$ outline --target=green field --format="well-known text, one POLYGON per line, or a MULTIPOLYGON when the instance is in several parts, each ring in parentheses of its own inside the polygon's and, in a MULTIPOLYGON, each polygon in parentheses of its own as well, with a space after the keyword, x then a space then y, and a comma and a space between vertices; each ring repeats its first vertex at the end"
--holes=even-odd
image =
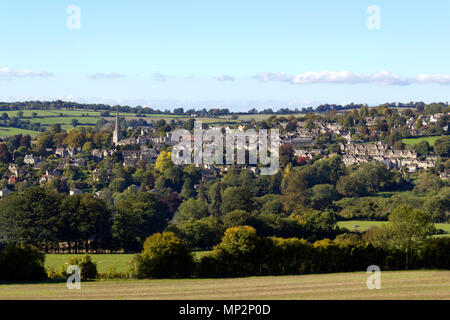
MULTIPOLYGON (((351 231, 366 231, 372 227, 376 226, 378 227, 383 225, 384 224, 388 223, 389 222, 381 221, 367 221, 352 220, 348 221, 339 221, 338 224, 339 227, 345 228, 351 231)), ((450 224, 448 223, 436 223, 435 225, 436 229, 441 229, 450 234, 450 224)))
MULTIPOLYGON (((42 127, 47 127, 53 124, 60 124, 63 129, 66 130, 73 128, 72 121, 74 119, 78 120, 80 126, 95 126, 98 121, 102 118, 109 122, 113 122, 115 118, 115 112, 111 111, 109 117, 101 117, 99 111, 79 110, 25 110, 21 111, 6 111, 0 112, 0 115, 6 113, 9 118, 17 117, 25 121, 29 121, 32 123, 40 123, 42 127), (20 118, 18 112, 22 112, 22 116, 20 118)), ((151 114, 147 114, 143 116, 137 116, 137 114, 128 112, 129 113, 120 113, 120 116, 125 118, 127 120, 133 120, 143 119, 148 122, 161 120, 163 119, 168 122, 172 120, 180 120, 184 121, 192 117, 183 115, 151 114)), ((39 132, 16 128, 0 127, 0 138, 18 134, 29 134, 32 136, 36 136, 39 132)), ((237 121, 229 119, 229 117, 217 118, 194 118, 197 120, 211 125, 225 123, 233 123, 237 121)))
POLYGON ((450 299, 450 271, 433 271, 409 271, 381 272, 381 290, 369 290, 366 285, 368 274, 363 272, 312 275, 257 277, 217 279, 146 280, 101 280, 86 282, 81 282, 81 290, 68 290, 65 282, 54 283, 22 284, 0 285, 0 299, 87 299, 117 300, 128 299, 148 299, 157 300, 196 299, 200 300, 209 299, 261 300, 268 299, 298 300, 325 299, 417 299, 450 299))
POLYGON ((3 137, 11 136, 19 134, 27 135, 27 134, 33 137, 40 133, 36 131, 27 130, 18 128, 8 127, 0 127, 0 138, 5 138, 3 137))
POLYGON ((338 222, 338 226, 342 228, 345 228, 351 231, 366 231, 372 227, 377 226, 377 227, 382 226, 382 225, 387 223, 388 222, 380 221, 365 221, 351 220, 349 221, 340 221, 338 222))
MULTIPOLYGON (((92 259, 97 265, 98 272, 105 273, 109 271, 113 268, 118 272, 127 272, 131 266, 131 262, 135 254, 90 254, 92 259)), ((82 257, 84 254, 46 254, 45 263, 46 270, 49 267, 54 267, 58 272, 62 264, 66 265, 70 257, 82 257)), ((198 259, 209 251, 197 251, 193 253, 195 258, 198 259)))
POLYGON ((429 136, 431 137, 426 137, 410 138, 402 139, 402 142, 406 144, 411 146, 416 144, 423 140, 428 142, 430 146, 434 146, 436 140, 442 137, 440 136, 429 136))
MULTIPOLYGON (((135 254, 90 254, 93 261, 97 263, 97 268, 99 273, 105 273, 114 267, 117 272, 126 272, 131 266, 130 262, 131 262, 135 254)), ((61 264, 67 264, 70 257, 82 257, 84 254, 46 254, 45 265, 46 268, 51 267, 55 267, 59 271, 61 264)))

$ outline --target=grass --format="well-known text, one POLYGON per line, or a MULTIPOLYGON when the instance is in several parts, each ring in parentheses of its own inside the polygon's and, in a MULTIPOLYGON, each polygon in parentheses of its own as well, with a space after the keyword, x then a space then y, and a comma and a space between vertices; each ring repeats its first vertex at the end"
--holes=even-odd
POLYGON ((110 300, 125 299, 177 300, 178 299, 197 300, 212 299, 254 300, 277 299, 289 300, 334 299, 372 299, 376 300, 389 299, 450 299, 450 271, 409 271, 381 272, 381 290, 369 290, 366 285, 368 274, 364 272, 310 275, 257 277, 216 279, 147 280, 102 280, 87 282, 81 282, 81 290, 68 290, 65 283, 52 283, 16 284, 0 285, 0 299, 60 299, 64 300, 77 299, 87 300, 92 299, 110 300))
MULTIPOLYGON (((354 220, 350 220, 348 221, 339 221, 338 224, 339 227, 345 228, 351 231, 366 231, 372 227, 378 227, 383 225, 384 224, 389 223, 385 221, 366 221, 354 220)), ((435 225, 436 229, 441 229, 448 233, 449 234, 439 235, 440 236, 450 236, 450 223, 436 223, 435 225)))
POLYGON ((436 140, 442 137, 438 136, 428 136, 430 137, 426 137, 410 138, 402 139, 402 142, 406 144, 407 145, 412 146, 424 140, 428 142, 430 146, 434 146, 436 140))
POLYGON ((342 228, 345 228, 351 231, 366 231, 372 227, 377 226, 375 227, 379 227, 389 222, 381 221, 367 221, 351 220, 349 221, 340 221, 338 222, 338 226, 342 228))
MULTIPOLYGON (((111 268, 115 268, 117 272, 126 272, 129 268, 131 266, 130 262, 131 262, 135 254, 90 254, 93 261, 97 263, 98 272, 104 273, 108 272, 111 268)), ((82 257, 84 254, 46 254, 45 265, 46 268, 51 267, 55 267, 58 271, 62 263, 63 264, 67 263, 70 257, 82 257)))
MULTIPOLYGON (((117 272, 126 272, 131 266, 131 262, 135 254, 90 254, 93 261, 97 263, 97 268, 99 273, 105 273, 109 271, 114 267, 117 272)), ((46 268, 50 267, 54 267, 58 272, 61 265, 67 263, 70 257, 82 257, 84 254, 46 254, 45 265, 46 268)), ((197 251, 193 253, 195 259, 199 259, 210 251, 197 251)))
POLYGON ((33 137, 39 134, 40 132, 18 128, 8 127, 0 127, 0 138, 3 138, 9 136, 20 134, 26 135, 28 134, 33 137))

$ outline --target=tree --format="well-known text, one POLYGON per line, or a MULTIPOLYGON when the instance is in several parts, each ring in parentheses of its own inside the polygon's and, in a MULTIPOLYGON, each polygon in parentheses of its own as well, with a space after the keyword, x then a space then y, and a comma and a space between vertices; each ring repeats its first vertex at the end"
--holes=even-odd
POLYGON ((188 247, 194 249, 194 248, 203 249, 203 250, 212 248, 215 245, 219 243, 223 234, 224 230, 223 226, 217 218, 212 216, 199 219, 189 219, 177 224, 175 228, 173 228, 176 235, 185 242, 188 247))
POLYGON ((434 147, 434 151, 439 155, 443 157, 447 157, 450 156, 450 136, 445 136, 438 139, 436 140, 433 149, 434 147))
POLYGON ((421 140, 421 141, 413 146, 414 151, 420 156, 424 156, 427 155, 430 149, 430 147, 429 143, 425 140, 421 140))
POLYGON ((191 252, 175 234, 171 232, 165 232, 163 233, 157 233, 146 239, 144 245, 144 249, 142 253, 136 257, 136 271, 138 278, 181 278, 188 277, 192 272, 194 264, 193 258, 191 252))
POLYGON ((211 213, 212 214, 216 216, 220 215, 220 209, 222 202, 223 185, 219 180, 211 185, 208 191, 208 195, 210 200, 210 204, 209 209, 211 213))
POLYGON ((113 237, 118 240, 123 247, 128 251, 134 251, 143 244, 145 238, 154 233, 162 231, 167 226, 166 217, 166 213, 162 204, 154 195, 145 192, 141 192, 136 194, 131 194, 125 199, 119 201, 116 207, 117 212, 114 217, 113 228, 113 237))
POLYGON ((0 162, 5 163, 9 163, 11 160, 11 156, 5 143, 0 143, 0 162))
POLYGON ((434 222, 447 222, 450 218, 450 187, 444 187, 436 194, 431 193, 426 196, 426 199, 423 205, 424 209, 432 216, 434 222))
POLYGON ((200 219, 208 216, 208 205, 206 201, 202 199, 189 198, 181 203, 173 218, 174 222, 177 223, 193 218, 196 219, 200 219))
POLYGON ((0 252, 0 281, 38 281, 46 279, 47 276, 44 268, 45 255, 31 245, 23 245, 25 244, 14 245, 10 244, 0 252))
POLYGON ((257 234, 255 228, 248 226, 237 226, 226 230, 221 242, 216 246, 211 254, 212 258, 217 260, 221 270, 221 275, 243 276, 253 274, 259 271, 258 268, 263 250, 264 241, 257 234))
POLYGON ((171 152, 162 151, 157 158, 156 161, 155 165, 155 169, 159 171, 160 172, 164 172, 165 170, 166 169, 174 165, 171 159, 171 152))
POLYGON ((166 184, 174 190, 178 192, 181 190, 182 186, 183 178, 183 173, 182 171, 179 167, 172 165, 163 170, 163 175, 166 180, 166 184))
POLYGON ((312 193, 311 200, 313 207, 317 209, 321 209, 326 207, 331 204, 334 200, 338 200, 339 196, 336 189, 333 185, 329 184, 318 184, 320 185, 315 185, 312 189, 312 193))
POLYGON ((117 211, 113 218, 112 233, 113 237, 118 243, 120 247, 124 249, 125 252, 134 252, 138 251, 139 247, 139 242, 138 238, 140 222, 140 218, 136 212, 129 210, 128 203, 119 203, 117 206, 117 211))
POLYGON ((288 132, 292 132, 296 131, 297 127, 297 122, 295 121, 291 121, 286 125, 286 129, 288 132))
POLYGON ((196 193, 193 180, 189 177, 187 177, 184 181, 181 191, 180 195, 184 198, 187 199, 195 197, 196 193))
POLYGON ((82 148, 82 151, 85 152, 91 152, 94 148, 93 143, 90 141, 86 141, 88 142, 85 142, 82 148))
POLYGON ((123 178, 116 178, 111 181, 110 186, 111 189, 116 192, 122 192, 126 187, 126 180, 123 178))
POLYGON ((293 145, 287 144, 283 144, 285 145, 281 145, 279 149, 280 165, 281 167, 285 167, 288 163, 292 163, 292 160, 294 156, 294 150, 292 146, 293 145))
POLYGON ((223 214, 230 212, 237 209, 243 210, 249 212, 255 209, 254 204, 255 204, 252 193, 245 187, 229 187, 224 190, 222 198, 222 203, 221 210, 223 214))
POLYGON ((386 241, 386 247, 403 252, 405 259, 405 265, 406 269, 413 265, 415 255, 420 247, 434 234, 435 230, 431 215, 420 209, 414 209, 409 206, 400 206, 393 210, 393 211, 389 217, 389 224, 383 227, 387 236, 386 241))
POLYGON ((94 198, 92 195, 87 194, 67 196, 61 203, 61 219, 64 219, 62 224, 63 228, 60 232, 64 231, 70 233, 64 236, 66 241, 75 241, 76 245, 82 244, 87 252, 90 248, 98 250, 99 244, 106 242, 110 236, 111 218, 111 214, 103 200, 94 198))
POLYGON ((234 210, 230 212, 221 217, 222 221, 227 228, 239 226, 248 225, 251 219, 251 218, 250 214, 243 210, 234 210))
POLYGON ((282 183, 282 202, 284 206, 284 210, 289 213, 297 206, 307 205, 309 194, 308 185, 308 181, 307 176, 304 171, 296 171, 286 175, 282 183))
POLYGON ((441 188, 442 184, 442 180, 437 175, 426 173, 422 173, 419 177, 414 188, 414 191, 420 193, 424 193, 428 192, 437 191, 441 188))
POLYGON ((22 243, 34 245, 38 247, 48 249, 48 246, 57 239, 55 227, 59 216, 59 211, 61 196, 51 190, 38 187, 30 187, 25 189, 22 194, 12 194, 0 200, 0 233, 7 243, 22 243))
POLYGON ((26 147, 28 150, 31 146, 31 136, 29 135, 23 135, 20 140, 20 146, 26 147))

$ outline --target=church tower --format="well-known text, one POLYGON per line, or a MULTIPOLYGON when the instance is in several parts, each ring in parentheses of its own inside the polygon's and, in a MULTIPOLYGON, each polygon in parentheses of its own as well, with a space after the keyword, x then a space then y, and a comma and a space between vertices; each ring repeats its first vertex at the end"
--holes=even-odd
POLYGON ((116 145, 121 139, 119 124, 119 106, 116 106, 116 114, 115 125, 113 135, 113 143, 116 145))

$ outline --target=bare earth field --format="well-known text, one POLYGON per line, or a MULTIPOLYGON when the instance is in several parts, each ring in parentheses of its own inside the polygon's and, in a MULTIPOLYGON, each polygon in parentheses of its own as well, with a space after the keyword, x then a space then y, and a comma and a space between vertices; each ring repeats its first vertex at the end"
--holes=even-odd
POLYGON ((268 299, 298 300, 327 299, 403 299, 407 300, 418 299, 450 299, 450 271, 407 271, 381 272, 381 290, 369 290, 366 285, 368 274, 364 272, 312 275, 268 277, 258 277, 223 279, 146 280, 101 280, 89 282, 82 282, 80 290, 68 290, 65 283, 13 284, 0 284, 0 299, 60 299, 64 300, 75 299, 151 299, 155 300, 196 299, 213 299, 261 300, 268 299))

